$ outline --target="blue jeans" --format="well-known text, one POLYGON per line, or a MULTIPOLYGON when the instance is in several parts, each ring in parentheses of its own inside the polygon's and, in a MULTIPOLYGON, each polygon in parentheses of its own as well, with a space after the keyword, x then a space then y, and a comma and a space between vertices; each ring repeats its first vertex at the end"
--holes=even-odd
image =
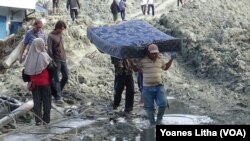
POLYGON ((158 107, 158 111, 157 120, 161 121, 166 107, 167 106, 167 102, 165 96, 165 90, 163 85, 158 85, 156 86, 143 86, 143 90, 142 93, 144 104, 144 108, 147 114, 149 121, 151 125, 155 124, 154 114, 155 114, 154 102, 156 103, 159 108, 158 107))
POLYGON ((120 12, 122 21, 126 20, 125 19, 125 10, 121 10, 120 12))
POLYGON ((142 93, 143 85, 143 73, 142 72, 138 72, 137 75, 137 81, 138 87, 140 92, 142 93))
POLYGON ((68 68, 66 62, 56 61, 55 60, 57 67, 57 71, 55 72, 58 72, 54 74, 52 83, 55 90, 54 92, 53 91, 52 89, 52 93, 55 93, 56 94, 52 94, 55 95, 55 100, 60 100, 62 93, 62 91, 65 85, 68 81, 68 68), (60 72, 62 74, 62 78, 63 79, 59 80, 59 76, 60 72))

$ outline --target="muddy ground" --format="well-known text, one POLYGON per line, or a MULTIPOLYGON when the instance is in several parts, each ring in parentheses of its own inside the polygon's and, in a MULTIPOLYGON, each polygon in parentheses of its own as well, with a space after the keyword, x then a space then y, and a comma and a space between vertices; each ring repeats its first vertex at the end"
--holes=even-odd
MULTIPOLYGON (((249 74, 250 22, 250 0, 244 0, 239 1, 233 0, 194 0, 185 4, 181 7, 177 9, 175 0, 161 1, 157 0, 156 5, 156 15, 153 17, 148 15, 144 16, 141 14, 139 2, 134 0, 127 0, 129 7, 127 14, 127 20, 136 19, 144 19, 162 31, 175 37, 183 38, 183 47, 181 52, 178 52, 178 56, 169 71, 163 73, 163 77, 167 95, 174 97, 184 104, 190 114, 199 115, 207 115, 213 119, 213 124, 249 124, 250 118, 250 87, 249 74)), ((44 27, 44 32, 49 33, 53 28, 54 24, 58 19, 62 19, 66 21, 68 27, 65 33, 65 41, 68 59, 68 64, 70 72, 70 79, 63 92, 64 100, 68 105, 77 105, 79 113, 83 113, 81 118, 91 118, 104 117, 113 118, 111 107, 113 93, 114 69, 110 61, 109 55, 98 52, 92 43, 90 43, 86 36, 86 30, 88 26, 112 24, 112 16, 108 8, 112 0, 101 1, 93 0, 95 1, 82 0, 82 9, 80 13, 79 24, 72 22, 63 2, 61 4, 61 13, 58 15, 45 15, 47 23, 44 27)), ((23 102, 31 98, 31 93, 26 90, 25 83, 22 82, 20 73, 23 65, 16 62, 8 69, 1 68, 0 80, 1 95, 14 97, 23 102)), ((105 140, 105 136, 121 136, 126 135, 127 139, 135 136, 139 133, 138 129, 131 123, 112 124, 108 123, 100 123, 100 126, 90 128, 83 131, 83 135, 91 134, 91 136, 98 136, 97 140, 105 140)), ((1 61, 15 48, 13 43, 1 46, 1 61)), ((139 93, 136 87, 135 108, 135 112, 141 111, 142 105, 138 103, 139 99, 139 93)), ((2 135, 14 129, 8 126, 4 130, 0 130, 2 135)), ((65 135, 64 137, 58 137, 62 140, 67 140, 74 137, 65 135)), ((24 123, 22 119, 18 125, 19 130, 24 124, 32 124, 30 123, 24 123)), ((145 118, 144 113, 138 113, 135 117, 145 118)), ((31 25, 32 21, 26 23, 27 27, 31 25)), ((165 59, 169 58, 168 54, 164 53, 165 59)), ((84 136, 86 140, 92 137, 84 136)), ((124 115, 116 114, 119 117, 124 115)))

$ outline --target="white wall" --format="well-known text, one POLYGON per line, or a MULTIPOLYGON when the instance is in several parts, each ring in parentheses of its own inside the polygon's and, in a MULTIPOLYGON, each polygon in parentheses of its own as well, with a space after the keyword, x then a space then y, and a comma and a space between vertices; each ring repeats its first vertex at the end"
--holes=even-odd
POLYGON ((7 7, 21 8, 26 9, 35 9, 35 5, 37 1, 38 0, 0 0, 0 6, 7 7))
POLYGON ((23 22, 23 20, 25 17, 25 10, 23 9, 7 8, 8 7, 0 7, 0 15, 2 16, 6 16, 7 20, 6 25, 6 31, 8 36, 10 32, 9 28, 11 21, 18 22, 23 22))
POLYGON ((12 14, 10 16, 10 20, 13 21, 18 22, 22 22, 25 17, 25 10, 11 10, 10 14, 11 12, 12 14))
POLYGON ((1 16, 5 16, 9 14, 9 8, 5 7, 0 7, 0 14, 1 16))

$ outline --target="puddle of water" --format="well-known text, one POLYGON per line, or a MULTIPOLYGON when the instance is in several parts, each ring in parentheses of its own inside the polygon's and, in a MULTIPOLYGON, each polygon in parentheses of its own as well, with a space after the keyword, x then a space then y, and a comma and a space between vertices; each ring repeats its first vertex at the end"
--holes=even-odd
MULTIPOLYGON (((212 119, 207 116, 188 115, 182 114, 165 114, 163 117, 163 124, 165 125, 169 124, 174 125, 172 124, 177 125, 179 124, 184 125, 192 125, 205 124, 212 123, 213 121, 212 119)), ((146 128, 150 125, 148 125, 148 121, 141 119, 138 118, 134 120, 135 124, 136 124, 137 128, 141 130, 140 134, 136 137, 136 141, 154 141, 155 139, 155 129, 154 127, 146 128)))
POLYGON ((167 114, 163 116, 163 124, 183 124, 187 125, 188 123, 188 125, 197 124, 208 124, 213 122, 213 121, 210 117, 206 116, 193 115, 179 114, 167 114))
MULTIPOLYGON (((164 125, 168 125, 169 124, 173 125, 174 124, 179 125, 177 124, 189 125, 208 124, 213 122, 213 121, 210 117, 206 116, 193 115, 189 114, 188 115, 189 111, 184 103, 179 101, 173 97, 168 97, 169 109, 167 108, 163 117, 163 121, 162 121, 164 125)), ((140 134, 136 137, 136 141, 154 141, 155 139, 155 128, 147 128, 149 125, 148 121, 145 119, 137 118, 132 121, 136 124, 137 128, 141 130, 140 134)))

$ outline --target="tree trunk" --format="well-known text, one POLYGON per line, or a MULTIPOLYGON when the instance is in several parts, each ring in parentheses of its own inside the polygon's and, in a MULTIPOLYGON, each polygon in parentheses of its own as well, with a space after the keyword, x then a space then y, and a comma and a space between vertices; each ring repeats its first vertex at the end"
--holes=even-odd
POLYGON ((5 59, 2 63, 2 65, 5 67, 3 68, 8 68, 18 59, 20 52, 20 50, 23 44, 23 39, 18 45, 11 53, 7 58, 8 59, 5 59))

